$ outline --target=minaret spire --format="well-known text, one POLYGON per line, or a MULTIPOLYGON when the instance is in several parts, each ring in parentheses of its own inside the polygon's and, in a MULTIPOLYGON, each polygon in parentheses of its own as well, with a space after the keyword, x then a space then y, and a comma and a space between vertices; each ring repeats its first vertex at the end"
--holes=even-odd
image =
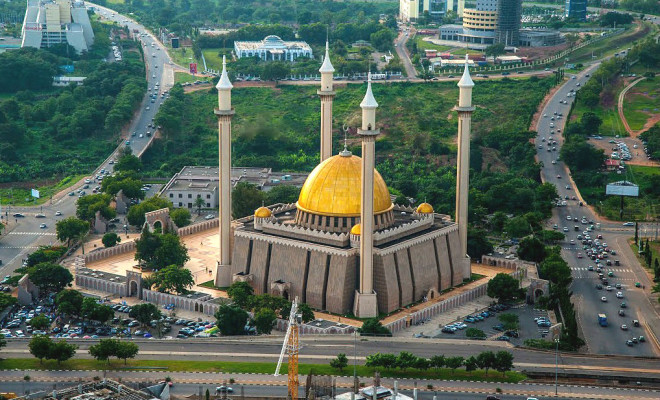
POLYGON ((374 219, 374 180, 375 158, 375 140, 380 131, 376 127, 375 115, 378 104, 373 95, 371 83, 371 73, 369 73, 366 94, 360 105, 362 109, 362 127, 357 132, 362 138, 361 183, 361 200, 360 225, 361 223, 359 284, 354 303, 354 314, 360 318, 374 317, 378 315, 377 299, 373 287, 373 243, 374 219))
POLYGON ((335 71, 330 59, 329 52, 329 43, 326 39, 326 46, 324 59, 322 65, 319 70, 321 74, 321 88, 317 91, 321 100, 321 121, 320 160, 322 162, 333 155, 332 148, 332 107, 335 94, 333 90, 333 75, 335 71))
POLYGON ((218 118, 219 136, 218 144, 219 160, 219 193, 220 197, 219 214, 219 232, 220 236, 219 257, 216 276, 216 286, 225 287, 231 285, 231 250, 230 246, 231 240, 231 122, 234 112, 231 103, 231 91, 233 87, 227 73, 225 57, 223 55, 223 68, 221 76, 216 86, 218 93, 218 107, 214 112, 218 118))
POLYGON ((470 163, 469 159, 470 151, 471 115, 475 108, 472 105, 472 90, 474 83, 470 76, 468 62, 468 56, 466 55, 464 71, 462 76, 457 85, 459 88, 459 99, 458 106, 454 108, 458 113, 458 144, 457 167, 456 201, 455 218, 459 228, 459 238, 461 249, 461 256, 464 262, 462 270, 462 273, 454 274, 454 280, 453 285, 460 283, 463 278, 470 276, 470 263, 467 252, 468 207, 469 185, 469 171, 470 163))

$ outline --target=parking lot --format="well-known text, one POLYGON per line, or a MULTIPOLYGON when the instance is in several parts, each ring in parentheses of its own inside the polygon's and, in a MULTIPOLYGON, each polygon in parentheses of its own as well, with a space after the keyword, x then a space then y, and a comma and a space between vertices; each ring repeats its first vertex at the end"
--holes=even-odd
POLYGON ((454 338, 459 339, 467 339, 466 333, 469 328, 475 328, 483 331, 486 335, 486 340, 504 340, 516 345, 521 345, 527 339, 539 339, 546 336, 550 325, 548 311, 535 309, 531 305, 521 304, 502 309, 486 308, 474 313, 467 317, 441 327, 428 336, 432 337, 448 339, 454 338), (503 328, 502 323, 498 319, 498 314, 509 313, 517 315, 519 319, 519 326, 518 330, 512 331, 508 331, 503 328), (544 322, 539 325, 539 320, 548 322, 544 322))
POLYGON ((0 335, 9 338, 19 338, 30 337, 35 334, 46 334, 53 338, 75 338, 94 339, 106 337, 144 338, 159 337, 167 339, 195 337, 213 337, 218 336, 218 330, 213 320, 194 320, 179 318, 170 314, 174 311, 172 307, 162 308, 163 318, 151 321, 148 327, 142 327, 139 322, 129 317, 131 307, 115 303, 101 303, 111 306, 115 312, 113 319, 104 324, 94 321, 72 320, 60 318, 51 302, 47 300, 42 301, 40 305, 20 307, 16 306, 1 325, 0 335), (30 322, 36 315, 44 315, 51 321, 50 326, 42 331, 32 329, 30 322))

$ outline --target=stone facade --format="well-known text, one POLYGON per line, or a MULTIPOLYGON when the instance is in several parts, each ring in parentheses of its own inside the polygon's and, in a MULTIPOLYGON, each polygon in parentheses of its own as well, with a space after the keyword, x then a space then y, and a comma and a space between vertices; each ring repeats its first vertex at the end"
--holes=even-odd
MULTIPOLYGON (((251 229, 252 220, 248 218, 242 220, 242 225, 235 230, 232 269, 233 280, 249 281, 257 294, 268 293, 291 299, 296 296, 303 302, 316 309, 342 314, 352 311, 355 292, 359 282, 359 249, 348 244, 347 235, 313 230, 290 224, 284 219, 276 216, 275 221, 264 225, 261 231, 251 229)), ((442 216, 411 219, 398 226, 379 231, 374 235, 378 239, 374 251, 374 289, 377 294, 379 312, 389 313, 410 304, 421 300, 431 292, 436 293, 463 282, 469 275, 469 258, 461 257, 459 249, 458 225, 449 222, 442 216)), ((411 213, 412 209, 402 209, 397 212, 411 213)))

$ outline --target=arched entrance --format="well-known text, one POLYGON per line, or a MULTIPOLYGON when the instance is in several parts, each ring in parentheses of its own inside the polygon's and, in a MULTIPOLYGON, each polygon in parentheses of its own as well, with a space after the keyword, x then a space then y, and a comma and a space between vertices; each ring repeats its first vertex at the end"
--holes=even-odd
POLYGON ((138 290, 138 286, 136 281, 130 281, 129 288, 129 297, 132 297, 137 295, 138 290))
POLYGON ((535 302, 539 300, 539 298, 543 296, 544 294, 543 290, 541 289, 536 289, 534 292, 534 300, 535 302))
POLYGON ((162 233, 163 229, 163 225, 161 221, 159 220, 158 220, 154 222, 153 227, 153 231, 158 233, 162 233))
POLYGON ((289 295, 288 290, 284 290, 282 294, 282 296, 285 300, 289 300, 289 295))

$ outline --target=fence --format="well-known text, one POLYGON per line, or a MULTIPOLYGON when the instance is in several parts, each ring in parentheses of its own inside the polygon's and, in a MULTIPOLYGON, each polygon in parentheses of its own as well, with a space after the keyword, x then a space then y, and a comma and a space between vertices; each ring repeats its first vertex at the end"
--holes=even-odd
POLYGON ((85 263, 92 262, 108 258, 114 256, 130 252, 135 250, 135 241, 129 241, 112 247, 96 250, 88 253, 83 256, 85 263))
POLYGON ((195 312, 200 312, 212 317, 219 308, 221 304, 218 302, 212 302, 212 296, 207 294, 206 295, 193 298, 194 295, 175 295, 167 293, 163 293, 146 289, 142 289, 142 300, 157 304, 158 305, 166 305, 173 304, 176 309, 195 312))
POLYGON ((180 228, 178 228, 177 233, 178 236, 181 237, 194 234, 206 230, 213 228, 217 228, 219 225, 219 218, 213 218, 213 219, 190 225, 180 228))
MULTIPOLYGON (((353 334, 355 330, 355 327, 346 324, 338 323, 333 326, 329 326, 321 327, 310 325, 311 322, 307 324, 299 324, 299 333, 302 335, 327 335, 331 334, 333 335, 342 334, 353 334)), ((280 319, 278 317, 275 327, 275 329, 279 331, 286 332, 288 327, 288 320, 280 319)))
MULTIPOLYGON (((393 333, 399 332, 409 326, 417 323, 426 319, 434 317, 439 314, 463 305, 478 298, 486 295, 487 289, 487 283, 484 283, 468 291, 431 305, 430 306, 416 312, 405 316, 386 325, 385 326, 393 333)), ((517 279, 526 276, 527 269, 520 269, 510 274, 517 279)))

